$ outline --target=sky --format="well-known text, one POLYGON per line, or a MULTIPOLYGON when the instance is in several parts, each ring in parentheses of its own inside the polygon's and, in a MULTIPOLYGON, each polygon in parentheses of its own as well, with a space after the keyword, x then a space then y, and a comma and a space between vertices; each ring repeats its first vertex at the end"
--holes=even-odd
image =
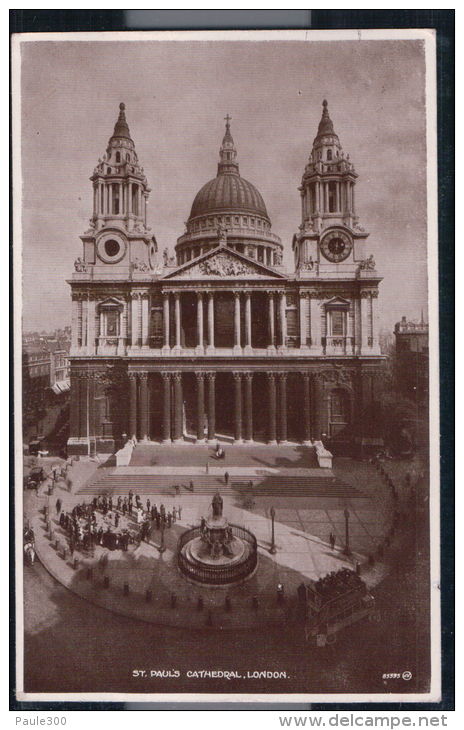
POLYGON ((356 204, 361 226, 370 232, 365 252, 373 254, 381 277, 379 301, 380 326, 390 332, 402 315, 414 320, 427 313, 427 254, 424 42, 420 41, 308 41, 302 42, 265 41, 255 42, 185 42, 153 41, 29 42, 21 44, 21 113, 23 309, 23 330, 52 330, 70 323, 70 290, 66 280, 74 272, 73 261, 83 253, 79 236, 87 230, 92 212, 92 188, 89 179, 111 136, 121 100, 126 104, 126 116, 138 156, 152 190, 148 204, 148 223, 157 239, 160 254, 166 246, 171 250, 182 233, 196 192, 215 175, 226 113, 232 115, 231 130, 238 153, 241 175, 256 186, 264 198, 274 231, 282 239, 286 269, 293 272, 291 240, 301 221, 300 196, 298 189, 321 115, 323 98, 328 100, 330 114, 345 154, 349 154, 359 176, 356 188, 356 204))

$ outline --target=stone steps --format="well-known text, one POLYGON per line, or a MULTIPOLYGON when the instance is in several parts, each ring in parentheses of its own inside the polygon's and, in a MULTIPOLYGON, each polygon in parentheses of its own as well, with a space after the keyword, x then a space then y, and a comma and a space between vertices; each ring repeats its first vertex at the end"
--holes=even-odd
POLYGON ((251 476, 247 479, 231 479, 227 487, 223 479, 212 475, 203 475, 201 478, 194 476, 194 493, 183 485, 188 485, 190 480, 183 475, 178 478, 174 475, 118 474, 113 472, 98 480, 93 480, 79 490, 77 494, 90 495, 97 495, 106 493, 116 495, 127 495, 130 490, 139 495, 163 494, 175 496, 174 485, 179 484, 182 494, 211 495, 218 489, 224 494, 240 493, 244 495, 251 495, 248 482, 253 481, 253 496, 327 497, 348 498, 363 497, 364 495, 359 489, 332 477, 313 476, 303 477, 281 475, 262 477, 251 476))

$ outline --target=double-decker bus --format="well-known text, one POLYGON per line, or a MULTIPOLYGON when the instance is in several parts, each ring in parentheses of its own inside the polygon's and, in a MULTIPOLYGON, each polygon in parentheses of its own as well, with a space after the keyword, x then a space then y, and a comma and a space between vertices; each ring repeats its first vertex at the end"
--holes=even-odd
POLYGON ((337 633, 352 624, 366 618, 372 621, 380 621, 380 616, 375 606, 375 599, 368 591, 365 583, 355 572, 347 568, 343 568, 338 571, 331 573, 316 581, 311 581, 305 585, 306 593, 306 610, 305 633, 306 641, 313 643, 317 646, 324 646, 335 642, 337 633))

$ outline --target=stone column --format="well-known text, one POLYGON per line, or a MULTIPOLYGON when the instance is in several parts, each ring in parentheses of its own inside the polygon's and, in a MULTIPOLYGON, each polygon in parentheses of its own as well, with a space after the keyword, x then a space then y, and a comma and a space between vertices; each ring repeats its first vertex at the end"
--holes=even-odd
POLYGON ((269 412, 269 429, 268 444, 277 444, 276 435, 276 384, 275 380, 276 376, 274 372, 267 372, 268 382, 268 390, 269 412))
POLYGON ((87 438, 87 425, 88 387, 87 372, 81 372, 79 376, 79 438, 87 438))
POLYGON ((131 208, 131 183, 127 183, 126 188, 126 196, 127 200, 126 213, 127 216, 132 213, 131 208))
POLYGON ((216 374, 213 372, 207 372, 208 388, 208 440, 211 442, 215 437, 215 378, 216 374))
POLYGON ((70 438, 77 438, 79 435, 79 417, 80 395, 79 389, 80 387, 80 379, 78 375, 74 373, 71 373, 70 378, 70 383, 71 387, 70 394, 70 438))
POLYGON ((138 430, 137 429, 137 374, 134 372, 129 372, 129 384, 130 392, 129 394, 130 398, 129 413, 129 437, 132 438, 133 436, 137 437, 138 430))
POLYGON ((316 297, 312 296, 310 300, 310 317, 311 339, 311 349, 319 350, 321 346, 321 310, 319 301, 316 297))
POLYGON ((366 291, 361 291, 361 347, 363 353, 367 353, 369 348, 369 341, 370 336, 369 327, 369 312, 368 312, 370 305, 370 292, 366 291))
POLYGON ((308 310, 307 302, 306 293, 300 291, 299 296, 299 317, 300 339, 300 349, 307 349, 307 308, 308 310))
POLYGON ((208 348, 213 351, 215 346, 214 337, 214 292, 208 292, 208 348))
POLYGON ((78 309, 79 303, 76 298, 73 297, 72 302, 72 308, 71 331, 71 351, 72 353, 77 350, 78 346, 78 309))
POLYGON ((128 316, 128 307, 127 300, 124 296, 123 307, 120 313, 120 336, 118 342, 118 355, 124 356, 126 354, 127 336, 128 324, 127 320, 128 316))
POLYGON ((148 379, 148 373, 144 372, 140 374, 140 407, 141 425, 140 436, 145 441, 149 439, 149 402, 148 379))
POLYGON ((302 372, 303 382, 303 389, 304 411, 304 443, 311 446, 311 378, 309 372, 302 372))
POLYGON ((180 372, 173 373, 174 387, 174 442, 181 442, 183 439, 183 405, 182 382, 182 373, 180 372))
POLYGON ((175 309, 175 348, 181 348, 181 323, 180 300, 180 295, 179 291, 174 293, 175 309))
POLYGON ((279 441, 284 444, 287 440, 287 373, 280 373, 279 376, 279 431, 279 441))
POLYGON ((340 184, 338 181, 336 184, 336 211, 339 212, 340 210, 340 184))
POLYGON ((240 291, 234 291, 234 349, 237 351, 241 350, 241 330, 240 307, 240 291))
POLYGON ((142 332, 141 343, 143 348, 147 348, 149 345, 149 293, 143 293, 141 297, 142 315, 142 332))
POLYGON ((235 442, 242 442, 242 395, 241 382, 242 372, 235 372, 233 373, 235 388, 235 394, 234 398, 235 414, 234 422, 235 422, 234 432, 234 436, 235 442))
POLYGON ((204 442, 205 405, 204 398, 204 388, 205 372, 196 372, 197 392, 197 442, 204 442))
POLYGON ((275 307, 274 292, 268 292, 268 316, 269 338, 269 342, 268 347, 275 350, 275 307))
POLYGON ((163 292, 163 350, 170 350, 170 303, 169 292, 163 292))
POLYGON ((246 414, 245 423, 245 440, 249 442, 253 441, 253 404, 252 391, 253 373, 248 371, 245 375, 245 410, 246 414))
POLYGON ((135 348, 138 346, 138 293, 134 292, 131 292, 131 346, 135 348))
POLYGON ((314 394, 313 421, 313 425, 312 430, 313 440, 317 441, 320 440, 323 430, 323 409, 324 405, 323 394, 323 380, 321 375, 317 373, 314 377, 313 381, 314 383, 314 394))
POLYGON ((246 291, 245 296, 245 346, 248 350, 252 348, 251 320, 251 293, 246 291))
POLYGON ((279 348, 285 348, 286 344, 286 305, 285 292, 281 292, 279 293, 280 329, 280 339, 279 348))
POLYGON ((204 320, 203 309, 203 292, 197 292, 197 347, 203 349, 204 343, 203 324, 204 320))
POLYGON ((168 372, 162 372, 161 374, 163 382, 163 443, 171 443, 171 374, 168 372))

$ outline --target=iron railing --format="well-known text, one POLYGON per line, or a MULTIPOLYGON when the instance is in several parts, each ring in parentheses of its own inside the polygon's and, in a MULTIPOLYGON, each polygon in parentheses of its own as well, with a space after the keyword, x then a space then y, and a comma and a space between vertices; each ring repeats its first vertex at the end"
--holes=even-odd
POLYGON ((212 585, 225 585, 245 579, 253 572, 257 564, 257 542, 255 537, 248 529, 229 523, 233 535, 246 542, 247 554, 243 561, 230 565, 222 565, 206 564, 200 565, 189 560, 187 556, 183 553, 183 549, 187 543, 196 538, 201 536, 201 527, 195 527, 185 531, 179 538, 177 546, 177 557, 179 569, 187 577, 201 583, 212 585))

